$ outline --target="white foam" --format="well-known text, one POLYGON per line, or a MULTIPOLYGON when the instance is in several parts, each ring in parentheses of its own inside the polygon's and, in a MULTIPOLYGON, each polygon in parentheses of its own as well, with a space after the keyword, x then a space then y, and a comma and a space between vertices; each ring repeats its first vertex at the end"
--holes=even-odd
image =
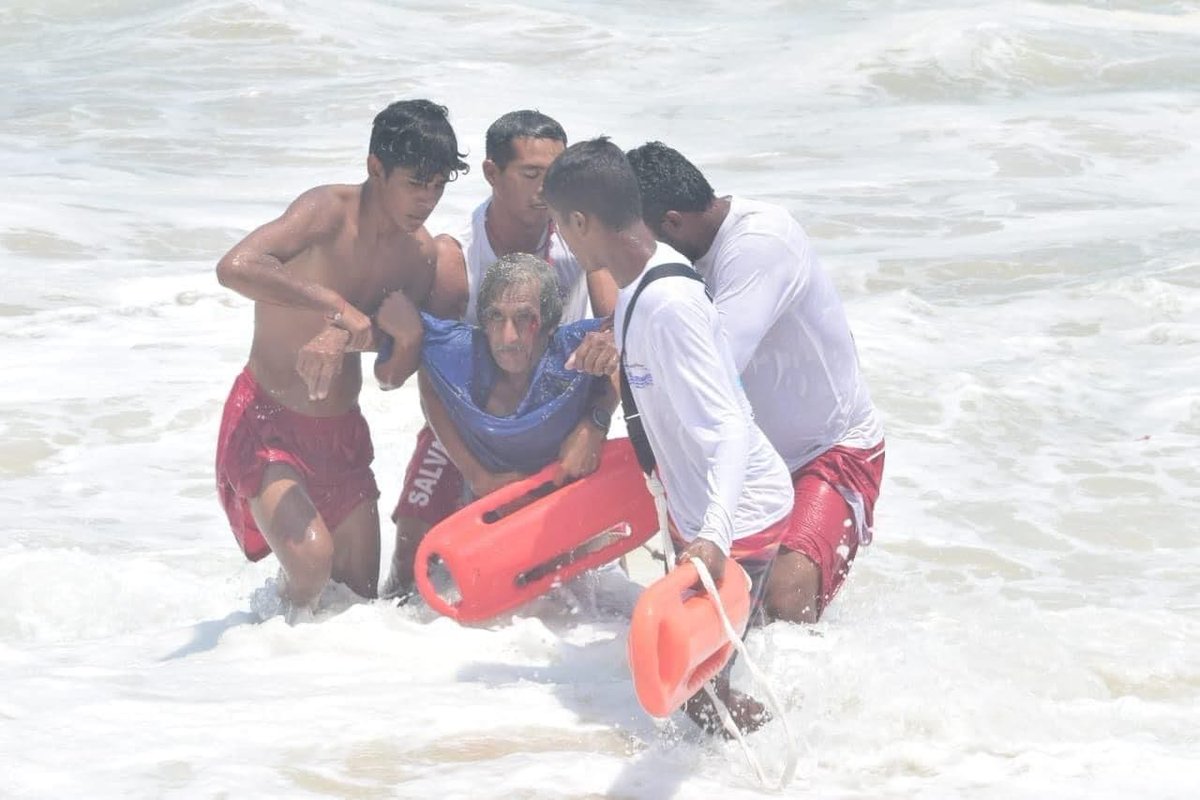
MULTIPOLYGON (((697 161, 718 189, 785 203, 808 228, 842 292, 888 436, 887 468, 874 539, 824 620, 810 630, 775 624, 748 639, 814 751, 794 796, 1184 798, 1194 792, 1198 703, 1200 443, 1200 260, 1196 96, 1198 12, 1180 3, 774 3, 735 16, 719 5, 528 2, 493 4, 191 0, 178 5, 9 2, 1 12, 0 132, 0 654, 0 794, 6 797, 245 796, 759 796, 735 746, 706 740, 682 717, 656 724, 637 707, 624 660, 623 617, 634 592, 618 583, 580 584, 486 627, 461 627, 419 605, 351 604, 335 590, 311 623, 289 625, 269 600, 277 565, 241 558, 213 493, 212 460, 222 401, 248 350, 251 304, 217 285, 212 270, 223 251, 314 183, 362 181, 369 118, 389 100, 423 95, 447 104, 473 170, 449 187, 430 227, 455 228, 484 193, 482 132, 502 112, 532 106, 559 118, 575 141, 605 132, 626 147, 661 138, 697 161)), ((412 385, 392 393, 364 390, 386 519, 421 419, 412 385)), ((778 724, 749 738, 770 770, 781 744, 778 724)))

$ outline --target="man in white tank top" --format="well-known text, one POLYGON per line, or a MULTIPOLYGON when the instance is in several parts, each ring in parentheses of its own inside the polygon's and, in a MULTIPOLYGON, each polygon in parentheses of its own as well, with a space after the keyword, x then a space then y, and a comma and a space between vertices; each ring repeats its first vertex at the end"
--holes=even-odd
POLYGON ((841 585, 860 544, 868 545, 884 460, 883 430, 860 369, 855 344, 840 298, 801 227, 784 207, 736 197, 717 197, 700 171, 677 151, 653 141, 627 153, 639 181, 643 219, 659 241, 670 244, 690 259, 713 297, 756 420, 791 471, 795 494, 793 523, 768 581, 766 607, 775 617, 794 621, 815 622, 841 585))
MULTIPOLYGON (((524 251, 539 256, 555 269, 563 302, 563 325, 590 316, 603 317, 612 315, 617 288, 608 273, 586 274, 556 229, 541 195, 542 178, 553 159, 566 148, 566 134, 557 121, 536 111, 524 110, 504 114, 488 128, 482 169, 493 193, 476 208, 462 233, 436 236, 437 276, 426 309, 436 316, 477 324, 477 297, 486 269, 503 256, 524 251)), ((382 593, 385 598, 410 594, 413 586, 413 556, 426 531, 457 508, 466 491, 480 497, 524 475, 483 473, 465 478, 451 461, 427 424, 419 433, 395 511, 396 540, 391 569, 382 593)), ((588 414, 564 443, 561 458, 564 476, 575 478, 594 471, 607 431, 609 412, 598 408, 595 415, 588 414)), ((612 374, 617 364, 610 331, 589 334, 574 367, 590 374, 612 374)))
MULTIPOLYGON (((791 514, 793 492, 788 469, 753 420, 719 316, 698 279, 676 275, 655 279, 642 289, 631 312, 634 295, 652 267, 673 260, 642 221, 636 177, 621 149, 603 137, 571 146, 552 164, 543 190, 562 233, 589 272, 607 270, 620 286, 614 323, 627 379, 666 494, 673 536, 683 548, 678 560, 699 558, 719 583, 731 557, 752 577, 752 608, 758 608, 765 582, 791 514)), ((730 692, 727 668, 717 680, 717 693, 728 704, 744 731, 762 724, 761 706, 746 696, 730 692)), ((718 727, 706 696, 700 692, 684 706, 691 717, 707 729, 718 727)))

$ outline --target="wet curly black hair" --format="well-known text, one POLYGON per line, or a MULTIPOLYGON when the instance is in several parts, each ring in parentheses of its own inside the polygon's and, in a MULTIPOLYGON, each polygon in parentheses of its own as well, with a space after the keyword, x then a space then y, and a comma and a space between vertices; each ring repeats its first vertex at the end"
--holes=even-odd
POLYGON ((448 109, 425 99, 396 101, 375 116, 368 152, 380 160, 386 177, 397 167, 412 169, 417 180, 427 181, 439 175, 446 175, 448 181, 469 170, 468 164, 462 160, 465 153, 458 153, 456 136, 448 120, 448 109))

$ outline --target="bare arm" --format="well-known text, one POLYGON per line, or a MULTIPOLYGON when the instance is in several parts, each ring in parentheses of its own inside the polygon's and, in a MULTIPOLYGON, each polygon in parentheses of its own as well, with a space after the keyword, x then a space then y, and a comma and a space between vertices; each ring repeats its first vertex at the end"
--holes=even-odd
POLYGON ((376 323, 381 331, 392 338, 392 348, 389 357, 375 364, 375 376, 384 390, 399 388, 419 367, 424 332, 422 321, 414 303, 402 291, 395 291, 387 296, 377 312, 376 323))
POLYGON ((430 302, 437 284, 438 262, 439 257, 437 239, 430 236, 423 227, 414 235, 419 243, 419 268, 414 270, 410 268, 403 269, 399 279, 399 284, 417 307, 425 309, 430 302))
POLYGON ((328 241, 340 231, 343 218, 338 197, 330 187, 319 187, 306 192, 296 199, 280 217, 258 228, 229 250, 218 263, 216 270, 219 283, 254 301, 320 312, 326 315, 333 324, 351 333, 349 350, 369 349, 371 321, 335 290, 292 268, 291 263, 300 256, 328 241))
POLYGON ((469 297, 465 258, 459 242, 445 233, 434 238, 436 265, 434 281, 427 298, 422 307, 426 311, 434 316, 444 319, 460 320, 466 313, 469 297))
POLYGON ((608 317, 614 313, 618 292, 618 288, 614 279, 607 270, 597 270, 586 275, 588 290, 593 316, 597 318, 608 317))
POLYGON ((324 186, 304 193, 278 218, 258 228, 229 250, 218 263, 216 271, 219 283, 253 300, 279 305, 313 310, 332 315, 340 311, 344 299, 337 292, 289 269, 286 265, 298 256, 335 235, 341 224, 336 196, 324 186))
POLYGON ((619 401, 618 373, 614 371, 604 383, 603 390, 592 404, 592 408, 597 409, 609 415, 613 413, 619 401))
POLYGON ((563 441, 559 453, 560 467, 559 482, 571 480, 588 475, 598 468, 601 452, 608 433, 608 424, 618 401, 618 394, 615 375, 602 381, 603 390, 585 410, 585 414, 563 441), (599 421, 604 421, 606 425, 600 426, 599 421))
POLYGON ((419 371, 418 376, 418 386, 427 421, 449 456, 477 497, 482 497, 511 482, 526 477, 523 473, 510 472, 504 473, 492 473, 470 452, 424 371, 419 371))
POLYGON ((415 304, 402 291, 394 291, 386 297, 376 316, 376 323, 381 331, 391 337, 393 341, 391 353, 385 360, 377 361, 374 369, 376 378, 384 390, 399 388, 419 367, 423 337, 423 325, 415 304))

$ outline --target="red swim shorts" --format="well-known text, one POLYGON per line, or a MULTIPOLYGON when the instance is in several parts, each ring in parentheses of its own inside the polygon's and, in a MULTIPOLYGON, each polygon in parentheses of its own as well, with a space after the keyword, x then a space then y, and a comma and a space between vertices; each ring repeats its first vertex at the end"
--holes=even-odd
POLYGON ((860 545, 866 546, 871 542, 874 505, 879 495, 884 463, 884 444, 882 440, 876 447, 865 449, 835 446, 803 466, 792 475, 794 490, 794 507, 787 532, 782 541, 783 549, 802 553, 819 568, 821 575, 821 612, 840 588, 860 545))
POLYGON ((465 479, 449 458, 444 448, 429 426, 425 425, 418 434, 415 448, 407 468, 404 482, 398 503, 392 515, 393 523, 402 517, 414 518, 422 521, 431 527, 460 508, 464 499, 465 479))
POLYGON ((376 500, 380 495, 370 466, 374 455, 367 423, 357 407, 337 417, 311 417, 283 407, 265 393, 247 368, 237 377, 225 405, 219 435, 216 459, 217 491, 235 537, 247 558, 256 562, 271 552, 251 513, 249 501, 259 493, 266 468, 271 463, 287 463, 303 477, 306 490, 329 530, 336 529, 360 503, 376 500))
MULTIPOLYGON (((745 570, 751 582, 751 601, 748 628, 765 623, 766 619, 763 609, 766 581, 783 540, 789 529, 791 517, 785 517, 754 534, 733 541, 729 557, 739 563, 745 570)), ((672 523, 671 532, 674 546, 677 554, 683 551, 688 545, 679 536, 678 531, 672 523)))
POLYGON ((756 534, 733 541, 730 556, 744 568, 751 580, 751 609, 747 629, 763 624, 767 621, 763 608, 766 582, 775 559, 782 545, 782 541, 789 531, 790 517, 786 517, 756 534))

